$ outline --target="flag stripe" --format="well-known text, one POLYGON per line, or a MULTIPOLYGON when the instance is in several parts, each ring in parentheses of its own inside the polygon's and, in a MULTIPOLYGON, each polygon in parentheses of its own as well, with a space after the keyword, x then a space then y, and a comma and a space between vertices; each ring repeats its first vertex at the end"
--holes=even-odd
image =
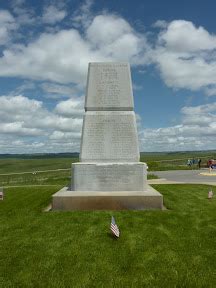
POLYGON ((111 224, 110 228, 112 233, 117 237, 119 237, 120 234, 118 226, 116 225, 114 217, 112 216, 111 220, 111 224))

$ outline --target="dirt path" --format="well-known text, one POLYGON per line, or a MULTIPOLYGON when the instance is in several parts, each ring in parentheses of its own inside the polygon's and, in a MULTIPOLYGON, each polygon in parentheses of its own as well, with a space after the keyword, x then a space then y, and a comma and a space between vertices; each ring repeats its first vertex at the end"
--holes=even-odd
POLYGON ((0 174, 0 176, 6 176, 15 175, 30 174, 44 173, 49 172, 64 171, 71 170, 71 168, 61 168, 63 169, 48 170, 39 170, 23 172, 19 172, 9 173, 0 174))
POLYGON ((38 184, 35 185, 21 185, 7 186, 2 186, 5 188, 12 188, 27 187, 38 187, 36 186, 40 187, 45 186, 45 187, 48 186, 46 187, 51 186, 62 186, 58 184, 43 184, 45 185, 41 184, 36 185, 38 184))

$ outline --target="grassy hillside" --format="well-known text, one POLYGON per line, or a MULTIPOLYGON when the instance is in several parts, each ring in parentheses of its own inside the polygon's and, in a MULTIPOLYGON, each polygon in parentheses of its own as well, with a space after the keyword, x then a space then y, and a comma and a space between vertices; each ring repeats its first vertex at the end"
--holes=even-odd
POLYGON ((70 168, 72 162, 77 162, 79 158, 54 158, 34 159, 23 159, 11 158, 9 159, 0 159, 0 174, 6 173, 27 172, 25 171, 33 172, 39 170, 51 170, 65 168, 70 168))
MULTIPOLYGON (((51 170, 71 167, 71 163, 79 161, 77 157, 64 157, 60 158, 56 156, 58 155, 53 156, 49 155, 42 155, 40 159, 38 155, 30 159, 26 156, 24 159, 20 158, 0 158, 0 174, 7 173, 25 172, 27 171, 32 172, 40 170, 51 170)), ((205 166, 208 159, 212 158, 216 158, 216 153, 212 151, 211 152, 207 151, 208 152, 178 152, 172 153, 141 153, 140 161, 147 162, 150 171, 156 170, 183 169, 187 168, 187 159, 196 158, 194 159, 202 158, 202 165, 205 166)))
POLYGON ((42 212, 43 208, 50 203, 51 195, 61 187, 59 186, 48 187, 14 188, 6 189, 5 201, 0 201, 0 287, 75 287, 206 287, 216 287, 215 265, 216 251, 216 199, 207 200, 208 187, 199 185, 157 185, 157 189, 164 194, 164 202, 168 210, 162 211, 127 211, 111 212, 107 211, 93 212, 42 212), (121 237, 117 241, 109 234, 110 216, 114 215, 121 232, 121 237))
POLYGON ((141 161, 147 163, 149 168, 149 171, 153 171, 174 170, 197 169, 197 163, 192 166, 194 167, 188 167, 187 164, 187 160, 190 159, 195 159, 196 162, 199 157, 202 160, 201 165, 202 168, 207 167, 207 161, 210 159, 216 159, 216 152, 214 151, 197 151, 193 152, 190 151, 186 152, 178 152, 148 153, 141 153, 141 161))
MULTIPOLYGON (((26 174, 8 175, 0 175, 0 186, 10 185, 18 185, 25 184, 23 185, 52 184, 57 184, 66 185, 70 180, 71 170, 70 172, 71 163, 79 161, 78 157, 72 157, 78 155, 70 154, 63 154, 65 158, 61 158, 62 154, 36 155, 31 155, 34 158, 29 158, 30 155, 23 155, 24 159, 22 159, 22 154, 18 158, 4 157, 0 158, 0 174, 31 172, 26 174), (62 171, 55 171, 39 172, 37 171, 56 170, 59 169, 69 169, 62 171)), ((188 169, 192 169, 186 165, 188 158, 202 159, 202 166, 206 167, 207 160, 210 158, 216 158, 216 153, 213 151, 201 151, 199 152, 189 152, 159 153, 141 153, 141 161, 146 162, 149 168, 149 171, 165 170, 188 169)), ((191 168, 196 169, 197 167, 197 163, 191 168)), ((154 177, 151 172, 151 178, 154 177)))
POLYGON ((140 153, 141 157, 142 160, 147 161, 157 161, 166 160, 181 159, 198 158, 204 158, 208 159, 211 158, 215 158, 216 160, 216 151, 212 150, 210 151, 193 151, 175 152, 142 152, 140 153))

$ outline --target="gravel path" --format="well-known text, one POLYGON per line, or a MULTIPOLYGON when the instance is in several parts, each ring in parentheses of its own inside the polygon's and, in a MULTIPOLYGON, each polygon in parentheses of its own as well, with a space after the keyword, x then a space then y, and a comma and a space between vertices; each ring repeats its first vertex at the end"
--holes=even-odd
POLYGON ((183 183, 204 184, 212 185, 216 185, 216 175, 215 171, 210 174, 209 174, 207 169, 202 169, 198 170, 183 170, 163 171, 157 171, 149 172, 156 175, 161 179, 156 179, 148 180, 149 185, 150 184, 168 184, 183 183), (202 175, 203 172, 206 175, 202 175))

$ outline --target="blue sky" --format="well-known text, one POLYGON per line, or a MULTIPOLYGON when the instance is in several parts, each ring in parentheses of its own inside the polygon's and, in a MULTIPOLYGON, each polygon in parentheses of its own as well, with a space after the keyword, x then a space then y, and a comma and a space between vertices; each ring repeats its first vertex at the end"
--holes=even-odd
POLYGON ((0 2, 0 153, 72 152, 79 151, 83 112, 83 108, 88 62, 101 61, 128 61, 131 66, 135 106, 141 151, 173 151, 214 149, 216 140, 216 36, 215 17, 216 3, 210 0, 206 1, 140 1, 113 1, 35 1, 15 0, 0 2))

